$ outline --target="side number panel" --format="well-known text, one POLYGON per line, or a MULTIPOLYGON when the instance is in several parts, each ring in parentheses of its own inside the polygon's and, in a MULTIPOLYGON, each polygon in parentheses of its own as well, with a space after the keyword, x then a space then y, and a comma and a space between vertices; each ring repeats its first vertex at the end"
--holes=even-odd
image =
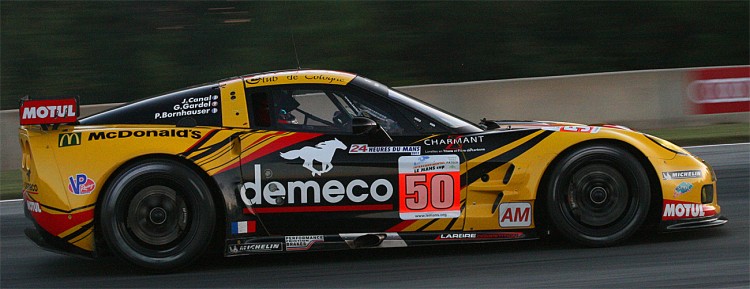
POLYGON ((458 155, 434 155, 432 156, 403 156, 399 158, 399 185, 400 189, 399 206, 399 215, 402 220, 442 218, 458 218, 460 214, 460 161, 458 155))

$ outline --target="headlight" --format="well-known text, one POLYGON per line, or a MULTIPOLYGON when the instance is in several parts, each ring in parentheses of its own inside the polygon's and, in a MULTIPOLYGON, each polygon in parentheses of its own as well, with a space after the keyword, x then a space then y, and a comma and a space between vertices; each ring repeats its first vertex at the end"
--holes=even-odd
POLYGON ((648 138, 662 147, 678 154, 686 155, 690 155, 690 153, 681 147, 674 144, 668 141, 651 135, 645 134, 644 135, 648 138))

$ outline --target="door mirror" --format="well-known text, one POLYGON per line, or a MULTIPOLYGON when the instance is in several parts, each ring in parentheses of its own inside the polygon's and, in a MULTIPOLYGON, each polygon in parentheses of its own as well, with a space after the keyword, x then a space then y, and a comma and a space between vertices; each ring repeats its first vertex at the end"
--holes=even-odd
POLYGON ((358 117, 360 116, 352 118, 352 130, 355 135, 372 135, 380 139, 389 142, 393 140, 384 129, 373 120, 369 118, 365 117, 358 117))
POLYGON ((354 117, 352 120, 352 130, 355 135, 359 135, 368 134, 378 128, 377 123, 371 119, 364 117, 354 117))

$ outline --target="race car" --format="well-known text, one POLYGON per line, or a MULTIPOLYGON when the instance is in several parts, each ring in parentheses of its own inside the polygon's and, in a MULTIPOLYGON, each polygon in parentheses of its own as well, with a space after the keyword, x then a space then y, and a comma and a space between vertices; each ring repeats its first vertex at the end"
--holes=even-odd
POLYGON ((25 230, 28 237, 45 249, 93 258, 110 252, 135 265, 154 271, 178 270, 194 262, 210 248, 223 248, 225 256, 280 252, 412 246, 434 244, 529 240, 556 234, 584 246, 602 247, 619 244, 638 232, 682 230, 718 226, 726 223, 717 201, 716 179, 711 167, 702 160, 668 141, 619 126, 536 121, 490 121, 472 123, 363 76, 339 71, 297 69, 245 75, 196 86, 128 103, 79 120, 78 98, 23 99, 20 109, 24 209, 34 226, 25 230))

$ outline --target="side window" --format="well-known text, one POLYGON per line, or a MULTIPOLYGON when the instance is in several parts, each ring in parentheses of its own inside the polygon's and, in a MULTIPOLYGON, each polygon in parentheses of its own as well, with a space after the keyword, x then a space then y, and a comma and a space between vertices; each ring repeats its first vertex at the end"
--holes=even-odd
POLYGON ((271 108, 270 110, 271 99, 270 94, 266 91, 259 91, 246 94, 248 96, 248 100, 251 104, 252 118, 252 126, 255 128, 267 128, 271 127, 271 108))
POLYGON ((352 133, 351 123, 353 118, 358 116, 370 118, 376 122, 391 135, 401 135, 416 134, 416 129, 393 105, 375 95, 345 87, 321 85, 287 85, 271 87, 247 89, 248 103, 253 113, 253 128, 326 133, 348 134, 352 133))
POLYGON ((367 95, 362 92, 358 93, 348 92, 341 92, 334 95, 341 100, 341 101, 347 109, 348 119, 358 116, 370 118, 380 125, 389 135, 405 135, 412 134, 414 130, 404 119, 402 115, 395 109, 394 105, 389 105, 386 101, 379 99, 375 96, 367 95))
POLYGON ((411 123, 413 125, 417 128, 417 130, 424 134, 433 134, 450 133, 450 130, 441 124, 435 121, 430 118, 426 117, 419 113, 403 107, 399 107, 399 110, 411 123))
POLYGON ((312 89, 290 89, 286 90, 273 90, 273 103, 272 110, 276 117, 276 123, 279 128, 287 130, 298 131, 327 132, 337 132, 344 133, 351 132, 351 126, 347 127, 345 123, 336 122, 334 118, 342 112, 330 96, 330 93, 324 90, 312 89))

